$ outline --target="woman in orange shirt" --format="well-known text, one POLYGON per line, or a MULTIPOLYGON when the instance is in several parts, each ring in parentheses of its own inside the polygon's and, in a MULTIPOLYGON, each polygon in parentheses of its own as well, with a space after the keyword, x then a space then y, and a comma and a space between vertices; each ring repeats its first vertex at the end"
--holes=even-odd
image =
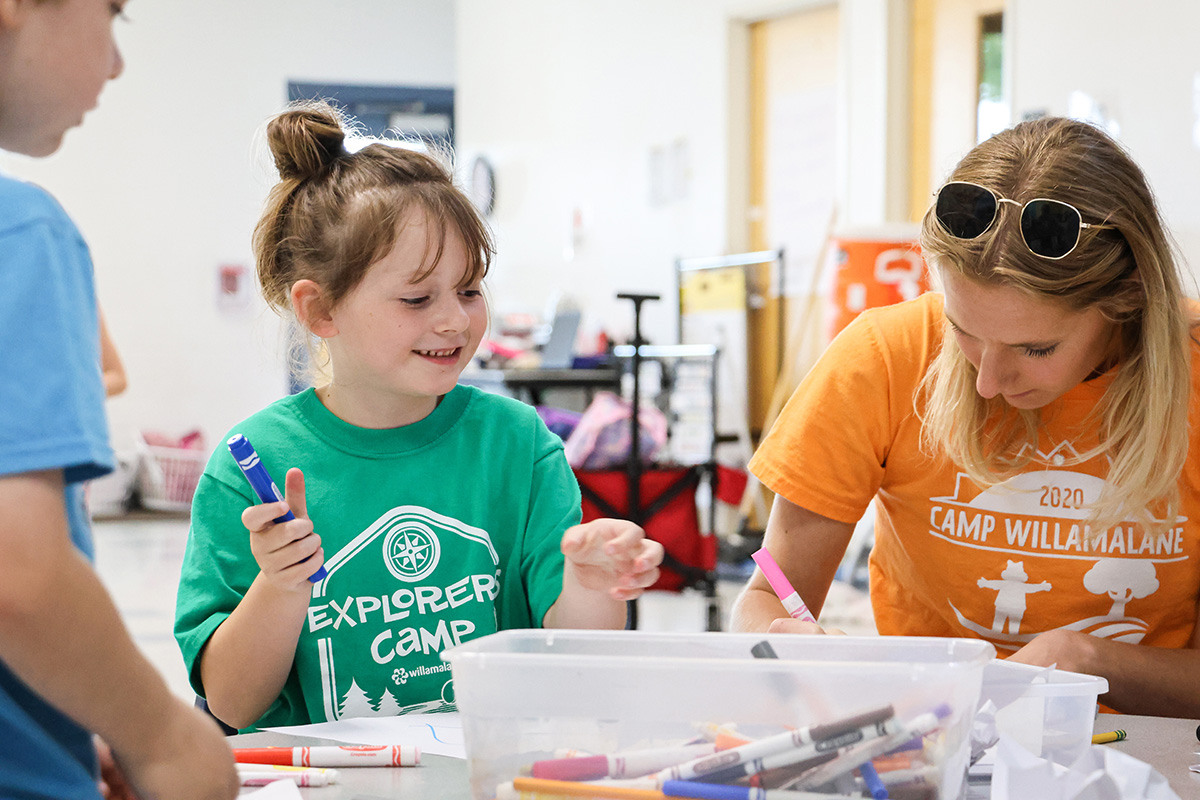
MULTIPOLYGON (((1200 380, 1192 308, 1184 296, 1181 272, 1144 175, 1118 143, 1092 125, 1059 117, 1019 123, 976 147, 957 166, 924 219, 920 245, 943 289, 909 302, 864 313, 836 339, 798 389, 749 466, 776 495, 764 542, 809 607, 818 614, 856 522, 875 499, 876 540, 870 561, 871 599, 880 633, 978 637, 1014 660, 1104 676, 1111 689, 1101 700, 1121 712, 1200 717, 1200 524, 1200 464, 1188 455, 1199 421, 1200 380)), ((735 629, 819 633, 819 626, 788 618, 761 572, 754 573, 734 607, 735 629)))

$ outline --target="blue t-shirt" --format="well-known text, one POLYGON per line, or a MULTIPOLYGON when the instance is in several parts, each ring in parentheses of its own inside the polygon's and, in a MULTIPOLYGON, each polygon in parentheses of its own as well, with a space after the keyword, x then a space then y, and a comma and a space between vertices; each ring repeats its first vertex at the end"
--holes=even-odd
MULTIPOLYGON (((0 174, 0 476, 55 469, 63 470, 65 509, 73 543, 91 559, 92 547, 90 524, 83 500, 83 481, 111 472, 114 458, 108 441, 100 363, 97 307, 90 254, 76 226, 49 193, 0 174)), ((0 798, 98 798, 96 757, 90 733, 37 696, 0 661, 0 798)))

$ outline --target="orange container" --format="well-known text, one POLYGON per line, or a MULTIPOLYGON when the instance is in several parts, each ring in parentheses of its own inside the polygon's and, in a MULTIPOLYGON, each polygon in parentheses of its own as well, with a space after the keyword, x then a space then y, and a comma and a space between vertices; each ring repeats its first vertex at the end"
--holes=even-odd
POLYGON ((916 297, 930 288, 929 272, 917 244, 915 230, 910 234, 894 229, 876 231, 858 231, 835 237, 835 270, 828 309, 828 335, 830 340, 866 308, 888 305, 916 297))

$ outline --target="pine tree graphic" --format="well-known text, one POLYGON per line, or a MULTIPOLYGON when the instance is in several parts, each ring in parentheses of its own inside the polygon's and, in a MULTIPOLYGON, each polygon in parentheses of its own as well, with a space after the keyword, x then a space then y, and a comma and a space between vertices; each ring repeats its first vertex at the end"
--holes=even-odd
POLYGON ((351 685, 342 700, 339 710, 339 719, 374 716, 375 712, 365 691, 360 688, 353 678, 351 685))
POLYGON ((401 707, 398 701, 388 688, 385 689, 379 701, 378 708, 374 711, 375 716, 383 717, 388 716, 395 716, 399 715, 401 711, 401 707))

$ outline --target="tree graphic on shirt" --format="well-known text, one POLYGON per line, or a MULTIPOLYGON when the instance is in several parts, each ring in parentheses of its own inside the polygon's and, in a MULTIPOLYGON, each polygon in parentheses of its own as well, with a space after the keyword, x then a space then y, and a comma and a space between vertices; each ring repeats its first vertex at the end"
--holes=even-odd
POLYGON ((1138 599, 1146 597, 1157 591, 1159 585, 1154 564, 1146 560, 1138 560, 1105 558, 1098 561, 1084 576, 1084 587, 1094 594, 1107 594, 1113 601, 1113 605, 1109 612, 1109 616, 1119 618, 1125 616, 1125 605, 1132 599, 1138 599))
POLYGON ((365 691, 359 687, 353 678, 352 682, 339 707, 339 719, 354 717, 365 717, 374 716, 375 712, 365 691))
POLYGON ((389 689, 385 688, 379 702, 378 707, 373 714, 380 717, 389 716, 398 716, 401 712, 401 707, 398 701, 389 689))

